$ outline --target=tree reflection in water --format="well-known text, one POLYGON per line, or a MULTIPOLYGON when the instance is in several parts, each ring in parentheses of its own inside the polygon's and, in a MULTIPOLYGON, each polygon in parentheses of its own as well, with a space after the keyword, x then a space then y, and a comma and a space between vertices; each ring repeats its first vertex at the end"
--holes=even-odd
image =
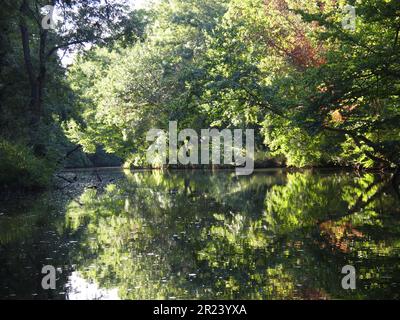
MULTIPOLYGON (((288 173, 277 171, 260 171, 249 177, 237 177, 229 171, 211 173, 196 171, 192 172, 130 172, 96 189, 86 188, 76 201, 61 201, 60 206, 66 213, 55 216, 41 215, 30 219, 45 219, 47 223, 40 230, 56 230, 59 246, 67 248, 64 255, 54 253, 55 261, 66 268, 66 278, 59 280, 67 286, 58 298, 68 297, 67 276, 74 270, 82 278, 102 290, 117 291, 121 299, 266 299, 399 298, 400 271, 400 206, 390 176, 367 174, 361 176, 345 173, 288 173), (349 291, 341 289, 341 268, 346 265, 354 265, 357 271, 357 290, 349 291)), ((20 219, 29 219, 26 215, 17 215, 9 220, 0 219, 0 228, 14 231, 0 235, 0 260, 13 257, 12 248, 18 248, 14 255, 29 246, 36 265, 42 263, 34 256, 39 248, 49 255, 50 246, 44 247, 33 231, 21 224, 20 219)), ((25 286, 25 291, 19 290, 21 295, 29 296, 30 290, 43 294, 39 289, 25 286)), ((6 270, 0 266, 1 279, 6 278, 6 270)), ((13 269, 16 277, 27 269, 13 269)), ((0 296, 6 297, 11 291, 2 290, 0 296)))

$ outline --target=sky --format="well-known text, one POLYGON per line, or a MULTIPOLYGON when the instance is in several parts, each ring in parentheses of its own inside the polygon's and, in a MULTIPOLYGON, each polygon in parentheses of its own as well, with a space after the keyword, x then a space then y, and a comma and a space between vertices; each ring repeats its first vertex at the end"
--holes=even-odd
POLYGON ((146 7, 146 5, 151 1, 147 0, 127 0, 132 8, 138 9, 146 7))
MULTIPOLYGON (((156 0, 126 0, 126 1, 130 6, 133 9, 139 9, 144 8, 156 0)), ((74 53, 68 54, 64 54, 60 49, 59 54, 63 66, 66 67, 72 63, 74 58, 74 53)), ((55 12, 55 17, 57 21, 59 18, 56 11, 55 12)))

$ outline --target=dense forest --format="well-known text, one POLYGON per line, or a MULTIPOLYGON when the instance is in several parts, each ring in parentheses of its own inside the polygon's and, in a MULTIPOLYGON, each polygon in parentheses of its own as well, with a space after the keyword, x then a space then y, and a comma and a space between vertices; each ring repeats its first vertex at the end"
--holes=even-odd
POLYGON ((106 166, 121 165, 130 168, 146 166, 145 155, 149 145, 145 134, 152 128, 168 129, 168 121, 178 121, 179 128, 256 129, 256 162, 296 167, 334 166, 364 169, 395 170, 400 167, 400 2, 396 0, 322 0, 318 1, 278 0, 159 0, 140 9, 133 9, 127 1, 77 0, 3 0, 0 18, 0 186, 10 188, 42 188, 48 186, 57 171, 65 167, 106 166), (43 9, 47 5, 55 6, 58 18, 54 29, 43 28, 43 9), (343 24, 347 13, 341 9, 347 5, 356 7, 355 28, 346 28, 343 24))
POLYGON ((2 0, 0 14, 0 299, 208 299, 267 300, 280 299, 400 299, 400 0, 2 0), (149 139, 149 132, 171 132, 171 122, 178 127, 177 147, 192 157, 192 139, 208 148, 203 131, 220 133, 216 163, 172 162, 171 135, 149 139), (236 172, 244 164, 231 161, 233 151, 245 160, 250 153, 258 170, 249 175, 236 172), (246 142, 238 146, 221 133, 236 133, 246 132, 246 142), (168 144, 168 158, 148 155, 159 144, 168 144), (52 266, 53 279, 45 271, 52 266), (255 148, 248 152, 248 140, 255 148), (224 151, 230 143, 231 153, 224 151))

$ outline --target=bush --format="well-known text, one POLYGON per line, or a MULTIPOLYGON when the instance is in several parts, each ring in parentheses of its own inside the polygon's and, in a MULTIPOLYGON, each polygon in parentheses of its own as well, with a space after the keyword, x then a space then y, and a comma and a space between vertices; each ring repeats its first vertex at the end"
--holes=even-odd
POLYGON ((34 189, 48 187, 55 169, 55 165, 45 159, 38 158, 33 154, 32 150, 23 144, 11 143, 1 138, 0 139, 0 189, 9 188, 34 189))

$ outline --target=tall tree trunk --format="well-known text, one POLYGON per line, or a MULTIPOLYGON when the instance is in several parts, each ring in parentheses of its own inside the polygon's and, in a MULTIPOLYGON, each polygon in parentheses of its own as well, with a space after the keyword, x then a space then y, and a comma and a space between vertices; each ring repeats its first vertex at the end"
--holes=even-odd
POLYGON ((30 46, 30 38, 26 20, 26 16, 29 10, 27 1, 23 0, 20 9, 20 18, 19 25, 21 34, 21 38, 23 50, 23 54, 25 66, 27 73, 30 87, 30 91, 29 112, 31 117, 35 116, 34 110, 38 100, 38 90, 37 85, 34 68, 33 67, 30 46))
POLYGON ((38 67, 35 71, 32 61, 32 55, 30 45, 30 36, 28 26, 28 19, 30 16, 30 10, 28 0, 23 0, 20 9, 20 20, 19 22, 23 52, 24 61, 28 77, 30 89, 30 97, 28 107, 28 119, 30 126, 30 143, 34 148, 35 155, 44 156, 46 153, 45 146, 40 143, 40 136, 39 127, 44 113, 43 106, 43 94, 45 85, 46 71, 46 58, 47 60, 46 49, 48 31, 41 28, 40 22, 38 20, 39 38, 38 67))
POLYGON ((38 115, 39 119, 42 117, 43 113, 43 94, 46 75, 46 46, 48 31, 46 30, 41 30, 40 35, 39 59, 39 74, 37 78, 37 99, 34 112, 38 115))

